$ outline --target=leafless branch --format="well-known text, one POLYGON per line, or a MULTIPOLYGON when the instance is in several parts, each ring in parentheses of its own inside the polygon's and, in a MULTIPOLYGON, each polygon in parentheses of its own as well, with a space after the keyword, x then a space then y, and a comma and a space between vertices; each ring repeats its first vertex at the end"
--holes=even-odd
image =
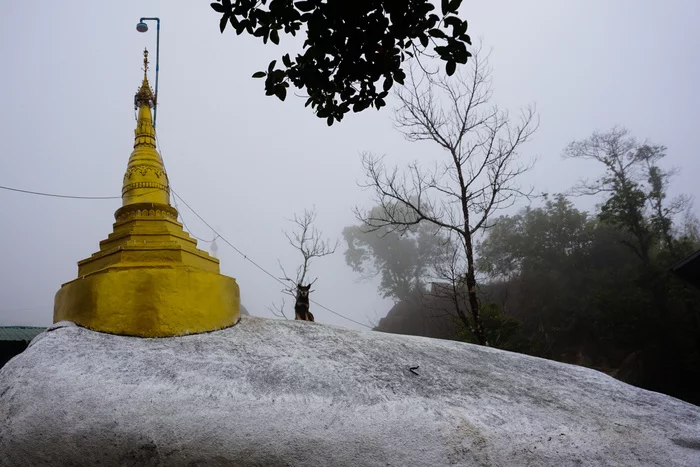
POLYGON ((286 303, 285 299, 283 298, 280 305, 279 306, 274 303, 272 305, 268 306, 268 310, 273 314, 273 316, 280 318, 289 319, 286 315, 284 311, 284 310, 286 303))
POLYGON ((519 155, 520 149, 532 136, 539 124, 534 107, 524 108, 516 121, 492 103, 491 70, 487 56, 478 46, 473 53, 468 73, 460 71, 450 78, 440 73, 427 73, 420 63, 409 68, 405 85, 394 93, 399 103, 394 114, 395 126, 410 142, 431 141, 444 156, 442 162, 429 169, 414 162, 402 169, 385 167, 383 158, 367 153, 362 154, 362 163, 366 178, 361 186, 374 192, 374 203, 381 208, 368 211, 356 209, 355 214, 369 230, 396 231, 401 234, 422 222, 427 222, 458 239, 460 244, 461 272, 450 276, 457 292, 456 281, 462 280, 469 297, 471 320, 464 314, 459 316, 468 325, 473 327, 481 342, 485 344, 485 336, 480 327, 474 263, 473 238, 478 232, 491 226, 491 219, 496 211, 512 206, 518 199, 532 195, 532 189, 523 189, 517 183, 517 178, 532 167, 533 162, 521 163, 519 155))
MULTIPOLYGON (((296 269, 294 277, 289 275, 279 259, 278 262, 282 275, 279 279, 286 284, 281 292, 295 300, 297 299, 297 287, 305 283, 309 286, 313 285, 318 279, 309 280, 309 274, 312 260, 333 254, 339 245, 339 239, 332 243, 330 239, 324 239, 321 233, 315 226, 316 214, 315 209, 305 209, 302 215, 296 214, 289 221, 293 223, 295 227, 291 232, 283 231, 291 246, 300 252, 302 257, 301 263, 296 269)), ((281 317, 288 319, 284 311, 286 301, 283 297, 281 306, 273 304, 268 308, 274 316, 281 317)))
MULTIPOLYGON (((314 208, 310 210, 304 210, 302 215, 295 214, 291 222, 295 225, 295 229, 291 232, 283 231, 290 244, 301 253, 303 260, 296 270, 296 277, 293 279, 288 276, 280 264, 280 266, 284 274, 284 280, 292 283, 295 289, 297 284, 301 284, 306 281, 312 259, 326 256, 334 253, 339 245, 339 239, 333 243, 330 239, 323 239, 320 231, 313 225, 316 219, 316 213, 314 208)), ((317 278, 311 282, 317 281, 317 278)))

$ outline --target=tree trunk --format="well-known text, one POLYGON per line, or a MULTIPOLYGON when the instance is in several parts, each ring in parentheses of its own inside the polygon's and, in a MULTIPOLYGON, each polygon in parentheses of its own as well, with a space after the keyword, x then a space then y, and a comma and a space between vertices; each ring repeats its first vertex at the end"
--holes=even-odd
POLYGON ((468 296, 471 314, 472 314, 474 332, 480 345, 489 346, 481 318, 480 313, 480 308, 477 296, 474 260, 472 241, 471 235, 467 232, 465 236, 465 245, 468 269, 467 267, 466 283, 468 290, 468 296))

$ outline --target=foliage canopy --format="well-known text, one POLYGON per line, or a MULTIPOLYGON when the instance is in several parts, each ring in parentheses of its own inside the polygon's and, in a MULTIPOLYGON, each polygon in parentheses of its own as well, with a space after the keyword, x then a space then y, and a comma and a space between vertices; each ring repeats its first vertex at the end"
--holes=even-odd
POLYGON ((303 53, 293 56, 286 52, 281 58, 282 68, 276 60, 271 61, 266 70, 256 72, 252 77, 265 78, 266 95, 275 95, 281 100, 285 100, 290 83, 300 89, 306 89, 308 96, 306 106, 311 105, 318 117, 327 119, 328 126, 341 119, 348 111, 359 112, 373 106, 379 109, 385 105, 385 99, 394 83, 403 83, 406 76, 402 66, 406 60, 417 55, 428 55, 431 47, 436 57, 445 62, 445 70, 449 76, 455 72, 457 64, 464 64, 471 55, 466 46, 471 44, 466 22, 456 15, 462 0, 441 0, 441 10, 439 15, 430 0, 275 0, 219 0, 210 6, 220 15, 220 29, 222 33, 229 23, 238 35, 245 33, 262 39, 263 43, 280 44, 280 33, 295 35, 305 27, 306 36, 303 53), (383 79, 381 86, 376 86, 383 79))
MULTIPOLYGON (((366 225, 347 226, 342 232, 348 247, 345 253, 346 263, 365 278, 380 276, 379 290, 385 298, 392 298, 398 301, 407 299, 417 292, 423 292, 434 268, 443 261, 446 253, 451 247, 449 238, 433 225, 426 223, 413 225, 403 233, 386 226, 376 230, 368 229, 366 225)), ((375 207, 374 211, 379 211, 382 207, 375 207)))

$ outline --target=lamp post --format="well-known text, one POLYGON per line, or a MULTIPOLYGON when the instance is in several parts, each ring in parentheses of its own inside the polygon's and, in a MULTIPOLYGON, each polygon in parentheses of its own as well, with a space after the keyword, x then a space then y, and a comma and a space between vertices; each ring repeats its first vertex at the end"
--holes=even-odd
POLYGON ((141 17, 139 22, 136 26, 137 31, 144 33, 148 31, 148 26, 145 21, 156 21, 157 25, 156 59, 156 66, 155 91, 155 95, 153 123, 154 129, 156 126, 157 111, 158 99, 158 86, 159 64, 159 45, 160 23, 160 19, 156 17, 141 17))

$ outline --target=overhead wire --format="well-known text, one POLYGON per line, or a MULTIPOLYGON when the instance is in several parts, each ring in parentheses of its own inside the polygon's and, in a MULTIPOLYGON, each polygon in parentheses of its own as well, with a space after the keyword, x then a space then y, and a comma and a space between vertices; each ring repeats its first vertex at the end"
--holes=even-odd
MULTIPOLYGON (((88 196, 66 195, 53 193, 41 192, 34 191, 4 186, 0 185, 0 189, 22 193, 42 196, 69 199, 96 200, 101 200, 122 199, 122 196, 88 196)), ((144 196, 155 192, 160 190, 152 190, 139 196, 144 196)))
MULTIPOLYGON (((181 221, 183 225, 187 230, 190 236, 202 242, 209 243, 213 243, 218 237, 217 233, 212 240, 207 240, 196 235, 192 231, 187 224, 183 215, 177 204, 177 197, 172 197, 172 200, 179 215, 181 221)), ((155 131, 155 137, 158 150, 161 152, 161 162, 165 170, 165 162, 162 156, 162 148, 158 137, 158 133, 155 131)), ((174 193, 172 182, 168 179, 168 184, 170 191, 174 193)))
POLYGON ((62 198, 73 199, 96 200, 121 199, 121 196, 83 196, 67 195, 51 193, 34 191, 21 189, 10 187, 4 186, 0 186, 0 189, 17 192, 36 195, 50 197, 62 198))
MULTIPOLYGON (((202 222, 216 235, 211 242, 220 237, 223 241, 241 256, 267 275, 287 288, 288 284, 268 271, 245 254, 224 237, 215 229, 201 216, 172 188, 172 184, 168 182, 170 186, 170 190, 173 194, 178 199, 202 222)), ((331 313, 344 319, 372 330, 372 327, 343 315, 319 303, 310 298, 310 302, 331 313)), ((184 226, 188 229, 189 233, 195 238, 207 242, 209 242, 194 235, 185 223, 182 213, 178 210, 179 214, 184 226)), ((162 148, 156 131, 155 137, 157 145, 162 157, 162 148)), ((175 203, 177 202, 174 198, 175 203)))
MULTIPOLYGON (((279 283, 285 286, 289 285, 268 271, 263 267, 254 261, 230 242, 215 229, 201 216, 171 187, 172 193, 198 218, 219 238, 232 248, 240 255, 264 273, 279 283)), ((365 324, 343 315, 321 304, 314 300, 310 299, 310 302, 331 313, 344 319, 364 327, 371 329, 371 327, 365 324)))
MULTIPOLYGON (((217 233, 211 240, 204 239, 198 236, 193 233, 192 229, 188 226, 182 213, 177 204, 177 197, 173 197, 173 201, 180 217, 180 220, 188 232, 190 236, 202 242, 209 243, 213 243, 219 237, 217 233)), ((170 184, 170 190, 174 193, 171 182, 170 184)))
MULTIPOLYGON (((201 216, 172 188, 172 184, 169 183, 171 192, 202 222, 216 235, 212 240, 207 240, 194 235, 185 222, 181 212, 179 212, 182 223, 189 232, 191 236, 203 242, 211 243, 220 238, 237 253, 256 267, 261 271, 285 287, 289 285, 278 277, 274 275, 257 263, 236 247, 215 229, 201 216)), ((98 200, 121 199, 121 196, 86 196, 68 195, 20 189, 0 185, 0 189, 28 194, 50 197, 69 199, 98 200)), ((365 324, 343 315, 321 304, 314 300, 310 299, 310 302, 327 311, 346 320, 367 328, 371 329, 371 327, 365 324)), ((162 150, 156 133, 156 141, 159 149, 162 150)), ((176 206, 177 209, 177 203, 174 199, 176 206)))

